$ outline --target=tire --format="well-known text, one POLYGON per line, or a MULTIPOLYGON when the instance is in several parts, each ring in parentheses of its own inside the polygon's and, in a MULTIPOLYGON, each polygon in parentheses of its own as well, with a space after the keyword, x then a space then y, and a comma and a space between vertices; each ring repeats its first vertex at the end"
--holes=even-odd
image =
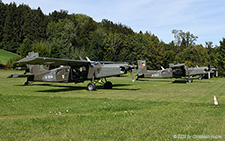
POLYGON ((105 89, 112 89, 112 83, 109 81, 105 83, 103 87, 105 89))
POLYGON ((136 80, 139 80, 139 77, 137 76, 136 80))
POLYGON ((188 83, 192 83, 193 81, 193 79, 192 78, 188 78, 187 81, 188 83))
POLYGON ((26 86, 30 83, 27 81, 23 84, 26 86))
POLYGON ((87 85, 87 90, 92 91, 96 90, 96 85, 92 82, 87 85))

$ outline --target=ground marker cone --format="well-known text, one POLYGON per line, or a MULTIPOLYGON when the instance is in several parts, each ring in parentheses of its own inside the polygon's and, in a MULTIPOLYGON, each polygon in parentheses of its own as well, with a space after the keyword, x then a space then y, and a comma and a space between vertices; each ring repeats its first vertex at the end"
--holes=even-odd
POLYGON ((214 105, 217 106, 218 104, 216 97, 215 95, 214 97, 214 105))

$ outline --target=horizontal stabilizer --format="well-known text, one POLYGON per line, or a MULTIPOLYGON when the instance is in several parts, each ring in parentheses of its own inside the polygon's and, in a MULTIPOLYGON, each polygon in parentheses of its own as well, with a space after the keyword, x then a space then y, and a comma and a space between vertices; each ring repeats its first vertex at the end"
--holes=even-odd
POLYGON ((24 74, 12 74, 7 77, 8 78, 21 78, 33 76, 34 75, 28 74, 30 75, 24 74))

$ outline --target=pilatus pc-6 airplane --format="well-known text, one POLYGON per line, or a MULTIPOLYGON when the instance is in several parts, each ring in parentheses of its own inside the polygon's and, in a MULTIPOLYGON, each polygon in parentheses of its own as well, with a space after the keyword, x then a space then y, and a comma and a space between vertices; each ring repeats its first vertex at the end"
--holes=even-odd
MULTIPOLYGON (((77 60, 65 59, 55 58, 39 57, 39 53, 30 52, 27 57, 24 58, 16 62, 22 64, 27 64, 28 68, 24 74, 13 74, 7 77, 10 78, 27 77, 27 82, 26 80, 25 85, 28 85, 29 82, 61 82, 66 83, 71 82, 78 83, 83 82, 88 80, 91 81, 87 86, 87 90, 95 90, 96 88, 96 83, 99 83, 104 84, 102 88, 108 89, 112 89, 112 84, 111 82, 106 80, 107 77, 116 76, 122 75, 127 73, 127 71, 131 71, 132 79, 133 81, 133 75, 132 70, 135 66, 131 64, 131 65, 125 62, 103 62, 91 61, 90 59, 84 60, 80 58, 82 60, 77 60), (27 72, 31 72, 29 73, 27 75, 27 72)), ((134 62, 132 61, 131 61, 132 64, 134 62)), ((132 59, 133 60, 133 56, 132 59)))
POLYGON ((135 70, 140 73, 136 74, 137 78, 135 79, 138 80, 140 78, 172 78, 173 76, 172 70, 173 69, 169 68, 164 69, 163 66, 161 70, 147 70, 146 61, 144 60, 138 60, 138 70, 135 70))
POLYGON ((192 83, 193 81, 192 77, 195 76, 199 76, 199 79, 206 78, 210 78, 216 71, 216 78, 218 75, 218 69, 207 67, 188 67, 184 65, 186 64, 175 64, 177 65, 171 64, 170 63, 169 68, 164 69, 162 66, 162 70, 156 70, 158 71, 151 70, 147 70, 146 63, 146 61, 144 60, 138 60, 138 69, 137 80, 140 78, 175 78, 188 77, 187 80, 188 83, 192 83))
POLYGON ((201 67, 195 66, 197 67, 189 67, 184 65, 186 64, 179 64, 173 65, 175 64, 169 64, 169 67, 172 68, 173 72, 173 78, 189 77, 187 78, 187 82, 192 83, 193 81, 192 77, 195 76, 199 76, 199 78, 200 80, 204 78, 208 79, 212 77, 214 74, 215 73, 216 73, 216 77, 218 77, 218 69, 214 68, 210 68, 210 66, 205 67, 201 67))

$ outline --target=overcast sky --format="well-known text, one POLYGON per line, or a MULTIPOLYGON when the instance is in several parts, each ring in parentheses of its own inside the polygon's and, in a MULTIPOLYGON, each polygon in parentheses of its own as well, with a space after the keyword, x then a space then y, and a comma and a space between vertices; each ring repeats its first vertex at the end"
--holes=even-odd
MULTIPOLYGON (((121 23, 131 28, 136 32, 142 31, 143 32, 149 31, 157 36, 161 40, 167 43, 174 40, 173 34, 170 32, 174 29, 182 30, 186 32, 189 31, 194 35, 199 37, 197 43, 205 45, 205 41, 212 41, 215 45, 219 45, 219 40, 220 42, 224 36, 225 39, 225 0, 13 0, 17 4, 25 4, 29 5, 33 9, 37 9, 39 6, 45 14, 49 14, 55 10, 59 11, 60 9, 67 10, 70 14, 73 13, 77 14, 80 13, 85 14, 91 17, 96 21, 99 22, 103 19, 107 19, 116 23, 121 23)), ((13 2, 12 0, 1 0, 5 3, 13 2)))

